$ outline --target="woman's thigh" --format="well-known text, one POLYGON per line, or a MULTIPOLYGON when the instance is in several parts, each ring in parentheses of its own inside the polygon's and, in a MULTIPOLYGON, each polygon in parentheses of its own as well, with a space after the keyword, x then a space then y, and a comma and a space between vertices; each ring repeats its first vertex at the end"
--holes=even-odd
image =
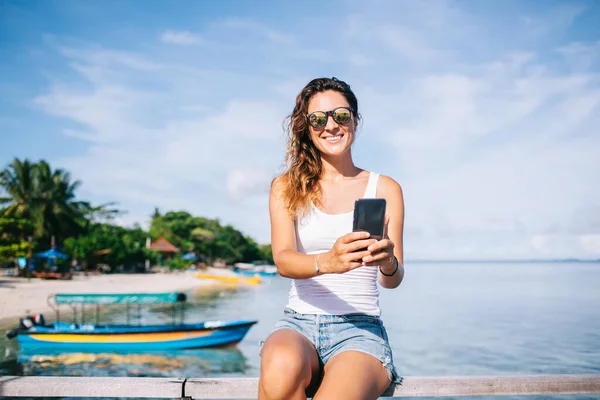
POLYGON ((352 400, 366 400, 371 399, 375 400, 381 396, 389 386, 391 382, 387 370, 380 360, 364 352, 348 350, 337 354, 330 359, 325 366, 322 381, 316 394, 313 400, 333 400, 337 399, 352 400))

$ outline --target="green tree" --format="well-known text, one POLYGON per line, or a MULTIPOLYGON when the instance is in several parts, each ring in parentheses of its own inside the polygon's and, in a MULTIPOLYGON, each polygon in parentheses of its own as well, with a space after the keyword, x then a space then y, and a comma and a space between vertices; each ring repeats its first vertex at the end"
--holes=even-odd
POLYGON ((151 252, 145 248, 145 241, 147 234, 140 228, 129 229, 127 228, 104 223, 104 224, 92 224, 88 233, 66 239, 64 251, 80 261, 86 269, 93 268, 98 264, 107 264, 113 272, 117 267, 122 266, 128 270, 141 270, 147 257, 152 257, 151 252))
POLYGON ((36 238, 48 239, 53 235, 59 241, 82 232, 86 222, 85 211, 92 208, 88 202, 75 201, 75 191, 81 185, 80 181, 72 181, 69 173, 61 169, 52 170, 48 163, 42 160, 37 163, 31 163, 28 159, 22 160, 16 159, 0 173, 0 185, 6 194, 0 200, 0 204, 8 205, 3 213, 3 217, 16 218, 23 218, 30 221, 36 238))
POLYGON ((104 223, 112 221, 116 216, 125 214, 125 212, 115 208, 108 208, 118 203, 112 202, 97 206, 91 206, 90 204, 86 203, 83 204, 81 210, 84 216, 86 224, 100 223, 104 223))
POLYGON ((71 182, 71 178, 69 173, 61 169, 52 170, 47 162, 41 160, 35 168, 38 187, 37 219, 34 223, 42 226, 43 231, 47 234, 55 236, 57 240, 61 241, 67 237, 76 235, 82 231, 85 223, 85 211, 92 208, 89 203, 75 200, 75 190, 80 186, 81 182, 77 181, 71 182))
POLYGON ((5 216, 19 216, 26 219, 31 219, 34 212, 36 201, 35 165, 27 160, 22 161, 15 159, 7 168, 0 172, 0 185, 3 190, 3 197, 0 197, 0 205, 9 205, 1 212, 5 216))
POLYGON ((227 263, 242 262, 247 262, 259 259, 264 259, 263 253, 256 242, 230 225, 222 226, 219 220, 193 216, 186 211, 168 212, 162 216, 157 209, 152 217, 150 232, 152 239, 163 237, 181 249, 186 252, 192 251, 211 260, 218 258, 224 259, 227 263))
POLYGON ((19 218, 14 218, 0 217, 0 265, 5 264, 14 264, 19 257, 26 257, 28 254, 28 241, 24 239, 24 232, 31 232, 31 224, 27 219, 19 218))
MULTIPOLYGON (((39 244, 45 250, 49 244, 50 237, 54 236, 58 242, 64 244, 64 252, 86 264, 93 265, 99 263, 108 264, 113 269, 121 265, 127 268, 142 265, 147 258, 152 259, 154 253, 144 248, 147 235, 154 239, 163 237, 185 252, 192 252, 210 259, 222 258, 229 263, 272 259, 270 246, 260 246, 251 238, 230 225, 222 226, 219 220, 195 216, 183 211, 170 211, 163 215, 155 208, 149 232, 145 232, 138 226, 132 229, 115 226, 110 223, 120 211, 111 207, 115 203, 93 206, 87 202, 77 200, 75 194, 82 182, 73 180, 67 171, 60 169, 53 170, 46 161, 31 162, 27 159, 14 159, 0 174, 0 207, 5 204, 6 208, 0 208, 0 263, 13 261, 18 257, 26 255, 28 236, 35 237, 34 247, 36 252, 40 250, 35 244, 39 244)), ((179 268, 178 259, 171 263, 179 268)))
POLYGON ((273 263, 273 257, 271 244, 260 245, 260 250, 262 254, 262 255, 261 259, 265 260, 271 263, 273 263))

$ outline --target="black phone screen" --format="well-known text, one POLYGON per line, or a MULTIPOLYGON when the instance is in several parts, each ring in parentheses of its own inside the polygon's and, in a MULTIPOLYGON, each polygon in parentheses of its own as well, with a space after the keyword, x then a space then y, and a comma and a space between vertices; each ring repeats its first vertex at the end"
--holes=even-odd
POLYGON ((355 201, 353 227, 353 231, 368 231, 372 238, 379 240, 383 239, 384 229, 384 222, 386 211, 386 200, 382 198, 360 198, 355 201))

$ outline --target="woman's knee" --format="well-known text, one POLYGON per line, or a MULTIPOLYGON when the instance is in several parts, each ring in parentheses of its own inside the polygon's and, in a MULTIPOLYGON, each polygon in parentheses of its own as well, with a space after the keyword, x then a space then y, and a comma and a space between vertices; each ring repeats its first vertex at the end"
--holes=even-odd
POLYGON ((268 337, 261 351, 261 367, 260 378, 262 389, 273 394, 272 398, 284 397, 299 390, 304 391, 311 381, 313 375, 319 368, 316 352, 310 341, 300 334, 291 330, 278 330, 268 337))

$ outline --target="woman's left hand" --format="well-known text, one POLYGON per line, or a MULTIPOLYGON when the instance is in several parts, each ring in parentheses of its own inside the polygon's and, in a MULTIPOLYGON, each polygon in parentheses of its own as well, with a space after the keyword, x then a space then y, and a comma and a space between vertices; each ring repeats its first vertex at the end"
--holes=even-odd
POLYGON ((384 270, 391 270, 395 267, 394 252, 394 243, 389 238, 387 233, 388 229, 388 224, 390 219, 389 215, 386 214, 384 226, 384 234, 382 239, 369 246, 368 249, 371 253, 371 255, 363 257, 363 266, 379 266, 384 270))

